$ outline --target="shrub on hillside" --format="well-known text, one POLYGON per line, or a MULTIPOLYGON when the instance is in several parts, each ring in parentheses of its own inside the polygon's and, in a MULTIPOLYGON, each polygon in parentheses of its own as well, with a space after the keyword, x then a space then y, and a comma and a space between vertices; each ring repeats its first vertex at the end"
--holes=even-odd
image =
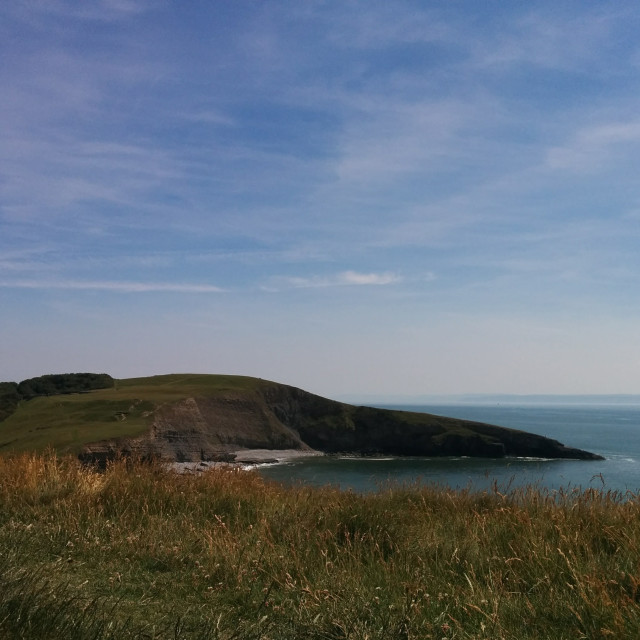
POLYGON ((18 385, 14 382, 0 382, 0 421, 3 420, 14 412, 21 398, 21 396, 18 390, 18 385))
POLYGON ((114 386, 114 379, 107 374, 83 373, 70 373, 66 374, 60 374, 46 375, 21 381, 17 386, 18 393, 24 398, 28 399, 40 396, 45 396, 74 393, 80 393, 98 389, 110 388, 114 386))

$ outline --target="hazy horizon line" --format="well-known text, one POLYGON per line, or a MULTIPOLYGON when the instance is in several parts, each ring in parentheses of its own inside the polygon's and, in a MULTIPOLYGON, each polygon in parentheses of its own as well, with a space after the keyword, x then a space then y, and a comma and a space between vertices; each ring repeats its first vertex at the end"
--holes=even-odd
POLYGON ((582 394, 546 393, 519 394, 515 393, 477 393, 447 394, 341 394, 336 399, 354 404, 405 405, 438 404, 572 404, 640 404, 640 394, 624 393, 586 393, 582 394))

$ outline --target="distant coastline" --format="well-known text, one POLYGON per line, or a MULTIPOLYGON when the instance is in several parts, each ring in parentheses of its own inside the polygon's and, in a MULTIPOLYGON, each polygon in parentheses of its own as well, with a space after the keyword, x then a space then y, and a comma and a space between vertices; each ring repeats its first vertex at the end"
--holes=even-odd
POLYGON ((427 405, 492 405, 496 404, 515 405, 621 405, 640 406, 640 394, 470 394, 399 395, 351 394, 336 396, 337 400, 353 404, 384 407, 412 405, 416 406, 427 405))

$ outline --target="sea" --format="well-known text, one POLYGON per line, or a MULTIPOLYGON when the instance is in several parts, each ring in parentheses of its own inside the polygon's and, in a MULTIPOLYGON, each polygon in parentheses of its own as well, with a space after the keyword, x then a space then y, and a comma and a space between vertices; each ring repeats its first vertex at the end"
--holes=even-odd
POLYGON ((591 402, 514 404, 510 403, 404 405, 371 405, 383 408, 408 410, 484 422, 527 431, 555 439, 568 446, 587 450, 605 456, 603 461, 567 460, 528 458, 510 458, 494 459, 459 457, 438 458, 381 456, 377 457, 332 456, 295 459, 283 464, 262 466, 259 471, 264 477, 290 485, 330 486, 357 492, 373 492, 390 486, 424 484, 476 491, 497 489, 502 492, 529 485, 548 490, 583 490, 591 488, 628 494, 640 493, 640 401, 630 403, 597 403, 591 402))

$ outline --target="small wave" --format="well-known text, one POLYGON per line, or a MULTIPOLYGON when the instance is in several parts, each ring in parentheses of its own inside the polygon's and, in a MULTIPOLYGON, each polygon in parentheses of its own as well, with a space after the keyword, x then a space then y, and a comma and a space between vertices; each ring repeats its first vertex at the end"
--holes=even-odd
POLYGON ((612 453, 614 454, 607 454, 607 459, 614 460, 618 463, 636 463, 637 459, 622 454, 618 454, 612 453))
POLYGON ((399 458, 393 457, 378 457, 366 456, 348 455, 343 456, 338 456, 338 460, 357 461, 393 461, 399 458))

